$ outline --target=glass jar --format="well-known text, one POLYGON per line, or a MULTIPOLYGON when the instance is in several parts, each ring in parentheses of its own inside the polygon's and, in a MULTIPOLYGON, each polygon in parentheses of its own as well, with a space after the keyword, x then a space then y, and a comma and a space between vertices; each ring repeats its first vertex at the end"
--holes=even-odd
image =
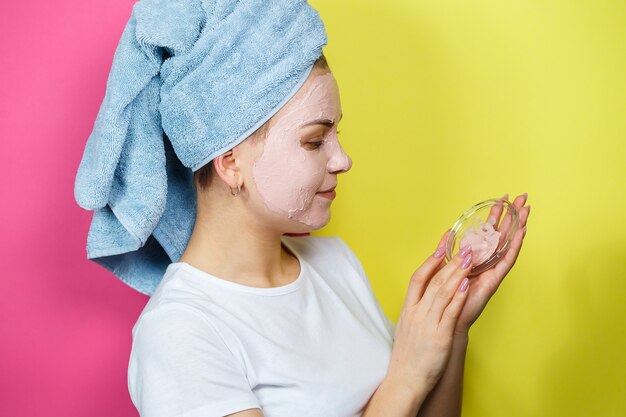
POLYGON ((506 253, 510 247, 513 237, 519 226, 519 215, 513 204, 507 200, 501 199, 489 199, 476 204, 465 211, 457 220, 452 227, 446 245, 446 262, 450 262, 464 244, 469 244, 472 248, 473 256, 471 269, 468 277, 476 276, 495 265, 506 253))

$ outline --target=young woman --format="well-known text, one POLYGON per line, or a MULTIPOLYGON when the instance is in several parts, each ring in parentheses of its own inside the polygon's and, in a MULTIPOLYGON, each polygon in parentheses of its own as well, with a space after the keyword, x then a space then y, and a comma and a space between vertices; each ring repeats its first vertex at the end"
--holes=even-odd
MULTIPOLYGON (((198 197, 197 220, 189 243, 179 262, 172 263, 134 328, 134 343, 129 366, 129 383, 132 399, 142 415, 263 416, 373 416, 460 415, 462 376, 468 329, 517 257, 524 231, 519 231, 505 260, 468 284, 467 275, 471 266, 471 250, 466 250, 445 266, 440 248, 413 274, 396 330, 378 304, 357 257, 339 237, 285 236, 316 231, 328 223, 339 175, 349 170, 352 162, 339 143, 336 129, 342 115, 338 86, 322 57, 296 95, 253 135, 194 174, 198 197)), ((514 200, 525 225, 529 208, 523 208, 525 195, 514 200)))
POLYGON ((397 326, 384 315, 358 258, 341 238, 308 235, 328 224, 339 175, 350 170, 352 161, 340 145, 336 130, 342 117, 338 86, 320 50, 326 39, 319 18, 303 0, 226 0, 143 0, 137 4, 118 47, 104 102, 79 170, 75 193, 81 206, 96 210, 88 244, 88 254, 134 288, 152 295, 133 328, 133 343, 128 368, 128 386, 133 403, 142 417, 201 417, 222 416, 255 417, 334 416, 399 417, 460 415, 464 359, 469 329, 518 257, 529 211, 525 194, 514 199, 522 223, 506 256, 495 267, 470 280, 466 278, 472 264, 472 250, 466 247, 448 264, 442 262, 447 231, 435 251, 412 275, 397 326), (185 215, 195 213, 191 232, 187 235, 185 215), (181 187, 194 187, 192 211, 188 191, 178 192, 181 187), (194 171, 173 169, 181 163, 194 171))

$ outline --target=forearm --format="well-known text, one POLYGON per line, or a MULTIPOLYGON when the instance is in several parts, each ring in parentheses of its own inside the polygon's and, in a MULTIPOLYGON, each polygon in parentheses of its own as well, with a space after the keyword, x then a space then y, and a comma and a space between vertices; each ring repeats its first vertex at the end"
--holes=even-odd
POLYGON ((417 415, 419 417, 461 417, 462 396, 464 369, 466 353, 468 342, 468 336, 455 335, 450 359, 445 371, 441 378, 426 398, 417 415))
POLYGON ((415 417, 417 413, 428 393, 427 387, 412 387, 390 374, 387 375, 370 399, 361 417, 415 417))

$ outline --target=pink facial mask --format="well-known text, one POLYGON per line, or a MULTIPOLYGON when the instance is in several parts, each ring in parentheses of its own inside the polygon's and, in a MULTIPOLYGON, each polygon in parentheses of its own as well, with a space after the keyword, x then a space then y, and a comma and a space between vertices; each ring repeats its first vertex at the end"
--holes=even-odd
POLYGON ((460 247, 464 247, 465 245, 469 245, 472 247, 473 259, 472 261, 474 265, 479 265, 488 259, 496 250, 499 243, 501 232, 495 230, 493 226, 496 222, 496 219, 491 215, 486 222, 471 227, 466 230, 463 237, 460 242, 460 247))
POLYGON ((336 184, 336 173, 350 170, 351 160, 341 147, 336 134, 336 125, 341 114, 339 95, 337 85, 332 73, 325 73, 305 82, 302 88, 281 111, 277 121, 270 129, 264 142, 263 154, 255 160, 252 169, 256 187, 266 205, 271 211, 284 215, 291 219, 316 228, 324 226, 328 221, 331 200, 315 194, 336 184), (307 140, 310 141, 327 141, 317 149, 302 144, 301 126, 316 119, 329 119, 336 123, 324 138, 307 140))

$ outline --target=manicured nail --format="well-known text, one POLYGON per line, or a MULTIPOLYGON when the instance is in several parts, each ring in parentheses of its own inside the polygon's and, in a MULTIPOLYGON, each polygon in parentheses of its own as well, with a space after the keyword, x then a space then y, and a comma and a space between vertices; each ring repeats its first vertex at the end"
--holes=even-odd
POLYGON ((440 246, 436 251, 433 256, 436 258, 440 258, 445 252, 445 246, 440 246))
POLYGON ((508 192, 507 194, 506 194, 501 198, 504 200, 508 200, 509 196, 508 192))
POLYGON ((460 285, 458 289, 459 292, 464 292, 467 290, 469 283, 469 279, 466 277, 465 277, 460 285))
POLYGON ((472 259, 472 254, 470 253, 468 253, 465 257, 463 261, 462 266, 463 269, 467 268, 470 264, 472 259))
POLYGON ((471 247, 469 244, 462 247, 461 248, 459 255, 463 257, 464 256, 465 256, 470 252, 471 248, 471 247))

